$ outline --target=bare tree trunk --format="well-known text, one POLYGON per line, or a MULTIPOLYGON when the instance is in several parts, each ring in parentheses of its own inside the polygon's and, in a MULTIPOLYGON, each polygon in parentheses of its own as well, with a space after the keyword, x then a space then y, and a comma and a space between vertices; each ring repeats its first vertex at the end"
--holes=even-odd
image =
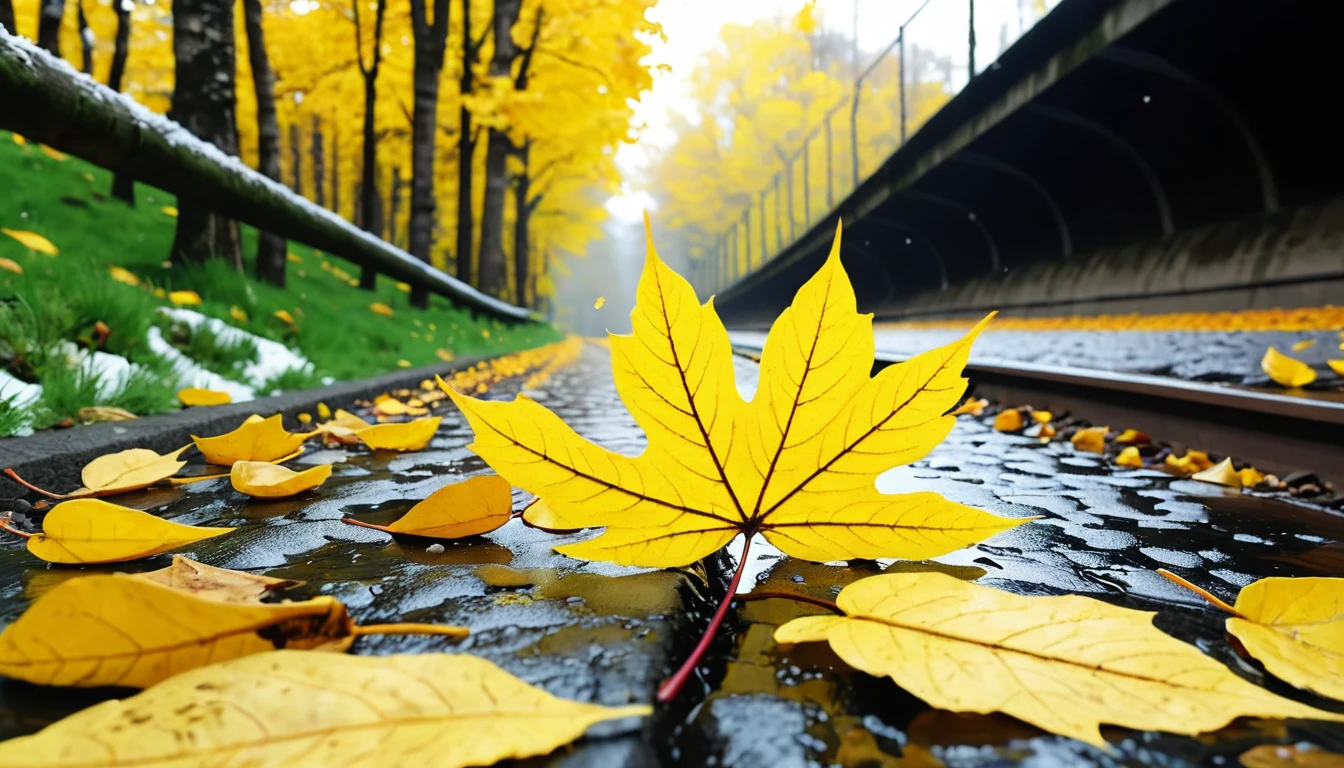
MULTIPOLYGON (((504 210, 508 188, 507 159, 514 149, 506 130, 501 130, 491 127, 488 134, 485 170, 485 188, 482 210, 480 250, 480 275, 479 288, 487 293, 501 298, 507 296, 509 290, 503 242, 504 210)), ((512 30, 521 10, 522 0, 495 0, 494 15, 494 49, 489 68, 490 77, 511 77, 513 62, 519 51, 512 38, 512 30)))
POLYGON ((84 9, 82 0, 77 0, 77 22, 81 45, 81 72, 88 75, 93 76, 93 50, 95 41, 93 33, 88 24, 84 9))
MULTIPOLYGON (((131 16, 132 4, 131 0, 113 0, 113 5, 117 18, 116 34, 113 55, 108 77, 108 87, 115 91, 120 91, 129 52, 129 43, 131 28, 131 16)), ((125 171, 117 171, 113 177, 111 194, 114 199, 120 200, 133 207, 135 203, 134 190, 134 179, 131 174, 125 171)), ((0 0, 1 3, 9 0, 0 0)))
POLYGON ((0 0, 0 25, 12 34, 17 34, 15 17, 12 0, 0 0))
MULTIPOLYGON (((244 21, 257 108, 258 140, 258 170, 268 178, 280 182, 280 137, 274 93, 274 73, 270 65, 264 37, 262 0, 244 0, 244 21)), ((265 231, 259 233, 255 269, 257 277, 261 280, 283 288, 286 281, 286 257, 287 245, 285 239, 265 231)))
POLYGON ((318 206, 325 207, 325 161, 322 129, 320 118, 315 115, 312 120, 310 149, 312 156, 314 187, 314 201, 318 206))
POLYGON ((291 160, 291 188, 296 194, 303 195, 302 154, 300 131, 297 118, 289 125, 289 140, 291 160))
MULTIPOLYGON (((359 16, 359 0, 353 3, 356 32, 357 57, 364 84, 364 108, 362 138, 362 157, 359 204, 362 215, 360 226, 368 232, 377 232, 381 230, 374 215, 377 205, 376 174, 376 150, 377 146, 376 115, 377 82, 381 63, 381 44, 386 6, 386 0, 378 0, 375 12, 375 26, 372 44, 372 63, 366 67, 363 60, 362 31, 359 16)), ((360 287, 372 291, 376 286, 376 273, 368 266, 361 270, 360 287)))
POLYGON ((331 199, 331 209, 339 215, 341 206, 340 183, 340 164, 339 129, 333 120, 332 147, 331 156, 332 160, 331 199))
POLYGON ((474 90, 474 68, 478 52, 478 46, 471 36, 471 0, 462 0, 463 29, 462 70, 460 81, 461 106, 459 116, 458 159, 458 183, 456 255, 456 277, 466 284, 474 284, 472 277, 472 261, 474 241, 473 182, 475 141, 472 134, 471 115, 466 106, 466 99, 474 90))
MULTIPOLYGON (((412 170, 408 251, 417 258, 429 264, 435 212, 433 163, 437 130, 436 119, 440 74, 442 69, 448 31, 450 0, 435 0, 432 25, 427 17, 426 0, 411 0, 411 11, 414 40, 412 143, 412 170)), ((411 302, 414 307, 428 307, 428 292, 420 287, 412 290, 411 302)))
POLYGON ((529 161, 530 157, 530 142, 525 142, 523 147, 517 151, 517 157, 521 160, 522 169, 513 186, 515 207, 514 237, 515 289, 514 303, 518 306, 528 307, 528 294, 530 263, 530 244, 529 231, 530 219, 535 203, 529 201, 530 185, 529 161))
POLYGON ((39 0, 38 34, 37 44, 59 58, 61 57, 59 34, 60 27, 64 12, 65 0, 39 0))
MULTIPOLYGON (((237 155, 238 139, 235 112, 235 79, 236 59, 232 3, 227 0, 176 0, 173 9, 173 44, 175 60, 175 87, 169 116, 200 138, 214 144, 226 154, 237 155)), ((175 238, 172 251, 174 260, 202 262, 212 257, 226 259, 241 272, 242 264, 239 228, 235 221, 212 213, 198 203, 180 199, 175 238)))
POLYGON ((392 179, 389 197, 388 224, 388 241, 394 245, 398 242, 397 228, 403 182, 402 180, 399 166, 393 166, 392 179))

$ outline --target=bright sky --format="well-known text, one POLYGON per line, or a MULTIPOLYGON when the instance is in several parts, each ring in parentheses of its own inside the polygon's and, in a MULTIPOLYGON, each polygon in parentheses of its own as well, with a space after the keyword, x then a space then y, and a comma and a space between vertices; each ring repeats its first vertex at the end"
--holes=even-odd
MULTIPOLYGON (((720 29, 727 23, 747 23, 768 17, 790 18, 800 10, 806 0, 661 0, 647 15, 662 25, 668 42, 653 41, 652 64, 668 63, 671 73, 655 75, 653 90, 643 95, 633 123, 646 125, 637 144, 620 146, 616 157, 628 181, 653 153, 668 145, 675 139, 668 127, 668 110, 684 111, 689 103, 687 80, 698 59, 715 44, 720 29)), ((861 66, 867 66, 873 54, 896 39, 901 24, 919 9, 918 15, 907 31, 907 41, 956 56, 954 60, 964 62, 968 45, 969 0, 858 0, 817 0, 824 26, 851 34, 857 8, 861 66)), ((1006 32, 1010 43, 1036 16, 1031 10, 1040 0, 976 0, 977 66, 982 68, 996 57, 1006 32)), ((608 200, 608 209, 620 219, 635 220, 655 204, 650 196, 626 181, 620 194, 608 200)), ((1052 8, 1059 0, 1047 0, 1046 5, 1052 8)))

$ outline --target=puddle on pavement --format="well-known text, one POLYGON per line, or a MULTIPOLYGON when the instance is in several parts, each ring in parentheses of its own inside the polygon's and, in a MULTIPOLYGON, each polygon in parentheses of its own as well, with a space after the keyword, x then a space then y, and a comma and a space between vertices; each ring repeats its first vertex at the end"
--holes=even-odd
MULTIPOLYGON (((742 544, 686 570, 658 571, 576 561, 554 554, 552 547, 587 535, 553 536, 513 521, 493 533, 430 550, 431 542, 343 524, 343 515, 385 524, 445 483, 486 470, 463 446, 471 439, 459 417, 449 411, 431 448, 415 455, 374 454, 358 449, 314 452, 299 462, 333 463, 334 477, 317 494, 279 502, 248 502, 223 480, 122 496, 116 500, 191 524, 240 526, 237 532, 200 543, 182 553, 210 564, 306 581, 293 597, 328 594, 346 603, 361 624, 399 620, 468 625, 473 635, 459 643, 413 635, 360 638, 353 653, 471 652, 559 695, 611 704, 646 700, 698 639, 742 544)), ((1278 693, 1341 712, 1344 706, 1308 697, 1272 679, 1234 653, 1223 632, 1223 616, 1152 572, 1163 566, 1230 600, 1241 584, 1266 576, 1342 575, 1344 567, 1344 518, 1319 509, 1236 493, 1152 471, 1115 468, 1064 445, 996 433, 983 423, 963 418, 946 443, 917 464, 882 476, 884 491, 935 490, 954 500, 1013 517, 1042 516, 987 543, 928 563, 878 561, 820 564, 792 560, 758 540, 744 585, 833 599, 840 586, 883 571, 930 569, 1021 594, 1077 593, 1157 614, 1158 627, 1205 650, 1239 674, 1278 693)), ((1307 741, 1344 753, 1344 726, 1245 720, 1215 734, 1194 738, 1106 729, 1113 754, 1046 734, 1006 716, 955 715, 930 709, 888 681, 853 672, 820 642, 779 649, 772 640, 774 628, 793 617, 822 610, 782 598, 740 603, 682 698, 643 723, 621 722, 600 728, 574 753, 549 759, 574 764, 653 764, 765 766, 1196 766, 1236 765, 1239 753, 1256 744, 1307 741)), ((604 354, 589 350, 582 365, 559 371, 547 385, 547 401, 580 431, 621 453, 637 454, 644 440, 615 399, 604 354)), ((169 563, 168 555, 102 569, 45 567, 12 540, 0 547, 0 623, 8 624, 39 595, 74 575, 96 571, 157 569, 169 563)), ((50 689, 0 680, 0 739, 31 732, 66 714, 127 691, 50 689)), ((755 364, 738 359, 739 387, 751 394, 755 364)), ((491 395, 511 397, 508 386, 491 395)))

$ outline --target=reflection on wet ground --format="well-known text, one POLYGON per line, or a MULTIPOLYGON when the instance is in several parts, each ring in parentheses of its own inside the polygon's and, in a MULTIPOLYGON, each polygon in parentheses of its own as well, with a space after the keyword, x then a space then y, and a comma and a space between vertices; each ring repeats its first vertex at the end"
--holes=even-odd
MULTIPOLYGON (((317 494, 286 501, 250 502, 219 481, 140 493, 117 499, 186 523, 240 526, 236 533, 203 542, 185 554, 213 565, 308 581, 294 597, 325 593, 344 601, 361 624, 398 620, 468 625, 473 635, 459 644, 431 637, 385 636, 359 639, 353 653, 463 651, 482 655, 558 695, 610 704, 652 700, 654 689, 697 640, 741 548, 740 538, 725 553, 691 569, 656 571, 574 561, 555 554, 551 547, 588 535, 555 536, 512 522, 494 533, 430 550, 426 539, 401 538, 340 523, 345 514, 384 524, 445 483, 487 470, 464 446, 471 438, 457 412, 449 411, 433 444, 422 453, 398 455, 343 448, 310 452, 297 463, 333 462, 334 476, 317 494)), ((1230 600, 1243 584, 1265 576, 1342 575, 1344 518, 1320 509, 1249 495, 1152 471, 1119 468, 1065 445, 994 432, 983 422, 963 417, 947 442, 915 465, 891 471, 878 480, 884 492, 931 488, 954 500, 1008 516, 1041 518, 936 563, 871 561, 819 564, 793 560, 757 540, 743 586, 833 599, 843 584, 887 570, 931 569, 1025 595, 1076 593, 1155 613, 1158 626, 1278 693, 1338 712, 1344 706, 1298 693, 1236 654, 1222 630, 1223 617, 1153 572, 1163 566, 1230 600)), ((1344 726, 1243 720, 1215 734, 1194 738, 1106 729, 1112 753, 1049 735, 1002 715, 960 715, 932 710, 890 682, 851 671, 822 643, 779 649, 772 640, 775 626, 818 609, 783 598, 740 603, 682 699, 643 723, 608 723, 576 749, 531 762, 568 765, 877 766, 1231 766, 1253 744, 1308 742, 1344 753, 1344 726)), ((612 388, 607 353, 590 346, 577 364, 559 371, 534 395, 584 434, 622 453, 637 453, 645 442, 612 388)), ((56 690, 0 681, 0 738, 31 732, 63 715, 123 691, 56 690)), ((0 623, 9 623, 37 596, 67 577, 92 570, 46 566, 30 557, 18 541, 0 547, 0 623)), ((755 389, 756 364, 741 357, 734 361, 745 396, 755 389)), ((167 564, 166 555, 120 568, 150 570, 167 564)), ((497 386, 489 396, 508 399, 517 383, 497 386)))

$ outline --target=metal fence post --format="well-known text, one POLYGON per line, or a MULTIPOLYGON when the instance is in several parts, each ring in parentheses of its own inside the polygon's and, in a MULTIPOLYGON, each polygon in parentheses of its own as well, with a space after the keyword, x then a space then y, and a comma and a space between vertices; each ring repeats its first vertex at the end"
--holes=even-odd
POLYGON ((793 158, 789 162, 786 166, 787 206, 788 209, 789 233, 791 243, 796 240, 795 221, 793 158))
MULTIPOLYGON (((750 202, 743 214, 745 252, 744 250, 745 261, 749 268, 751 260, 752 247, 751 246, 751 229, 750 225, 751 217, 751 206, 750 202)), ((738 261, 735 259, 734 264, 735 269, 739 266, 738 261)))
POLYGON ((907 92, 906 83, 907 79, 906 64, 906 55, 904 37, 905 27, 901 26, 898 33, 898 52, 899 60, 898 64, 900 120, 900 141, 902 146, 906 143, 907 135, 907 92))
POLYGON ((781 205, 780 182, 781 175, 778 171, 774 177, 774 198, 775 218, 776 252, 783 250, 782 237, 782 220, 781 205))
POLYGON ((859 105, 862 82, 862 76, 855 80, 850 113, 850 128, 851 150, 852 190, 856 190, 859 183, 859 153, 857 123, 857 114, 859 105))
POLYGON ((804 205, 803 220, 804 229, 810 226, 810 146, 811 133, 805 139, 803 145, 803 201, 804 205))
POLYGON ((969 30, 968 75, 968 81, 976 75, 976 43, 975 20, 975 0, 969 0, 969 30))
MULTIPOLYGON (((758 263, 764 263, 769 252, 768 247, 766 220, 766 207, 765 202, 766 192, 761 192, 758 198, 759 206, 759 226, 761 238, 761 245, 759 253, 758 263)), ((752 270, 752 265, 748 262, 748 272, 752 270)))

